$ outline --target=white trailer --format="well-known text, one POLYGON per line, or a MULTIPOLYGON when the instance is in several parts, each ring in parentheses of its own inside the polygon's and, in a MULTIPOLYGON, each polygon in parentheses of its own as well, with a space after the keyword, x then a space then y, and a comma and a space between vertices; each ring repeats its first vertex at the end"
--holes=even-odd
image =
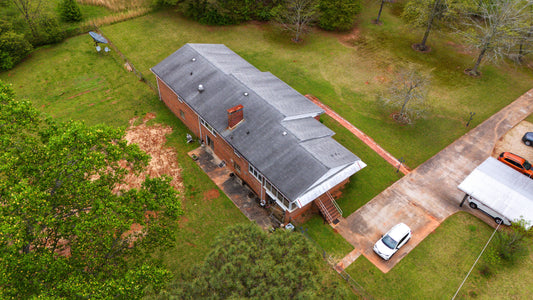
POLYGON ((533 179, 527 177, 499 161, 490 157, 469 174, 458 187, 461 190, 466 193, 464 200, 468 201, 470 208, 479 209, 493 218, 496 222, 511 225, 511 222, 523 219, 528 223, 528 228, 533 225, 533 179))

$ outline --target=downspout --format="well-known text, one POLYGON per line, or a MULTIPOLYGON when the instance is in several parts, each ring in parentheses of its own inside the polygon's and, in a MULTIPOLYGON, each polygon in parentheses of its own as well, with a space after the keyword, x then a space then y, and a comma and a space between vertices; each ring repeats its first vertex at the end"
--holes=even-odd
POLYGON ((203 139, 201 127, 201 117, 197 114, 198 119, 199 131, 199 135, 201 143, 203 144, 203 139))
POLYGON ((157 80, 157 85, 159 97, 159 100, 162 101, 161 92, 160 93, 160 88, 159 83, 160 79, 156 74, 157 79, 156 82, 157 80))
POLYGON ((261 182, 261 200, 265 200, 266 201, 264 198, 264 178, 262 175, 263 179, 261 182))

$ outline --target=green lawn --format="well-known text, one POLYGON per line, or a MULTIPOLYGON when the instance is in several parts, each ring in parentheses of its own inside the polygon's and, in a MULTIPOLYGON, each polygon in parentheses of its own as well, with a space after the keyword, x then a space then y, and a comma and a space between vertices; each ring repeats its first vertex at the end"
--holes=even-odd
MULTIPOLYGON (((173 12, 157 12, 133 20, 102 27, 103 32, 151 82, 156 83, 149 69, 186 43, 223 43, 261 70, 271 72, 303 94, 313 94, 371 137, 398 158, 403 157, 409 167, 414 168, 469 130, 465 126, 469 112, 477 112, 471 125, 475 126, 528 90, 533 79, 533 71, 508 65, 496 67, 490 65, 482 67, 483 77, 475 79, 464 75, 461 71, 471 65, 473 57, 455 52, 460 48, 455 40, 436 34, 431 36, 429 44, 435 49, 430 53, 420 54, 410 50, 410 44, 418 41, 422 33, 403 26, 398 18, 386 11, 383 16, 384 26, 375 26, 369 22, 377 11, 366 9, 360 17, 359 39, 342 44, 338 34, 314 32, 299 46, 278 35, 268 24, 251 24, 223 27, 204 26, 176 16, 173 12), (375 103, 376 95, 384 90, 395 66, 408 60, 433 70, 433 82, 430 100, 432 107, 427 117, 413 125, 403 126, 396 124, 388 117, 390 113, 375 103)), ((123 61, 115 54, 99 54, 95 52, 92 40, 87 34, 66 40, 60 44, 39 49, 14 69, 0 74, 0 80, 12 83, 19 98, 27 98, 43 111, 62 120, 71 118, 85 121, 89 124, 105 123, 114 126, 126 126, 129 119, 154 111, 158 116, 154 121, 172 126, 174 131, 168 138, 168 144, 176 148, 183 173, 185 214, 180 221, 180 231, 176 233, 177 249, 160 255, 175 273, 188 269, 208 252, 211 240, 221 228, 247 220, 222 193, 217 199, 206 200, 203 193, 217 188, 185 154, 195 146, 183 143, 187 130, 158 99, 156 94, 123 67, 123 61)), ((406 294, 435 298, 449 298, 460 281, 479 242, 489 234, 489 227, 474 218, 460 214, 452 217, 387 275, 383 275, 361 257, 347 270, 377 298, 402 297, 401 285, 406 294)), ((352 178, 339 201, 346 217, 402 176, 396 170, 329 117, 323 116, 322 121, 337 133, 334 137, 369 165, 352 178)), ((316 216, 302 226, 314 241, 337 260, 354 249, 316 216)), ((478 278, 474 285, 464 288, 487 298, 491 290, 499 296, 497 287, 510 285, 499 279, 504 277, 524 285, 524 268, 517 272, 501 272, 489 280, 478 278)))
POLYGON ((473 57, 457 53, 456 41, 435 34, 429 44, 435 49, 431 53, 421 54, 411 50, 410 45, 418 40, 422 33, 404 26, 397 18, 389 14, 385 15, 385 26, 376 26, 370 23, 370 16, 362 14, 360 25, 360 38, 348 46, 339 42, 337 34, 317 32, 309 36, 303 44, 297 45, 275 33, 269 24, 252 24, 222 27, 204 26, 177 16, 173 13, 159 12, 130 21, 103 27, 103 31, 145 76, 149 74, 149 69, 186 43, 223 43, 261 70, 271 72, 303 94, 312 94, 341 114, 346 119, 369 135, 395 156, 404 157, 408 166, 415 167, 435 154, 467 131, 465 125, 471 111, 476 113, 471 125, 475 126, 528 90, 533 79, 533 71, 508 65, 497 67, 489 65, 482 67, 482 78, 472 78, 463 74, 463 70, 471 65, 473 57), (385 111, 375 102, 377 93, 386 91, 386 81, 391 79, 391 72, 399 63, 410 61, 432 70, 433 77, 430 96, 431 107, 426 118, 408 126, 401 126, 389 119, 390 111, 385 111))
MULTIPOLYGON (((492 233, 494 229, 468 213, 460 212, 449 218, 404 258, 388 273, 384 274, 372 264, 362 255, 346 270, 363 288, 377 299, 451 299, 492 233)), ((483 255, 460 291, 457 299, 529 299, 533 293, 533 252, 527 257, 523 258, 517 266, 513 267, 504 266, 488 278, 481 275, 480 269, 485 263, 483 255)))
POLYGON ((69 39, 58 45, 43 48, 32 53, 30 57, 11 71, 0 73, 0 80, 12 83, 18 97, 31 100, 39 109, 61 120, 73 119, 82 120, 89 124, 105 123, 112 126, 126 127, 131 118, 155 111, 157 117, 153 122, 163 123, 172 126, 174 132, 167 137, 169 145, 177 149, 179 163, 183 170, 182 177, 185 189, 182 201, 185 213, 180 222, 180 230, 176 234, 176 248, 160 255, 174 272, 178 272, 189 269, 206 254, 213 239, 221 228, 240 222, 247 222, 246 218, 221 191, 219 197, 208 201, 204 199, 204 193, 217 187, 186 154, 197 145, 185 144, 186 127, 175 117, 170 112, 147 85, 139 81, 136 76, 124 69, 120 60, 114 55, 103 55, 95 52, 91 39, 87 34, 69 39))

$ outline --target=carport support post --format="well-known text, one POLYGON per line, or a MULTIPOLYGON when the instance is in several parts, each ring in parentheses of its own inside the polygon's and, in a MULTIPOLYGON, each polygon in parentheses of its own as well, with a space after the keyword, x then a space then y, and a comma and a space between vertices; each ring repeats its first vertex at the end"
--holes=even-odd
POLYGON ((464 194, 466 195, 464 196, 462 201, 459 206, 462 207, 464 203, 469 196, 468 194, 464 194))

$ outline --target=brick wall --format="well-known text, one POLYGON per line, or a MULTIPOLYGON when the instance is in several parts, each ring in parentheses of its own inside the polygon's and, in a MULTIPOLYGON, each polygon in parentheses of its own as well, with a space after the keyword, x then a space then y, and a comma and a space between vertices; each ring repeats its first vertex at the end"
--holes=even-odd
MULTIPOLYGON (((209 130, 199 123, 199 117, 185 102, 179 101, 178 97, 164 82, 157 78, 160 96, 161 99, 166 105, 194 134, 205 142, 207 135, 213 143, 213 148, 216 155, 225 162, 227 166, 249 186, 260 198, 265 199, 265 192, 262 192, 262 185, 253 175, 249 173, 249 167, 248 163, 244 158, 240 157, 235 153, 233 148, 222 138, 218 135, 214 136, 209 130)), ((301 209, 285 213, 285 222, 301 219, 305 215, 318 210, 311 203, 301 209)), ((340 197, 341 193, 340 191, 349 180, 349 178, 330 190, 330 193, 336 198, 340 197)), ((228 112, 224 111, 220 113, 226 114, 228 112)), ((320 115, 315 118, 319 119, 320 115)))
MULTIPOLYGON (((177 95, 162 81, 157 77, 159 89, 161 99, 172 112, 198 137, 202 139, 205 142, 207 135, 213 142, 213 147, 214 151, 219 158, 225 161, 227 166, 236 174, 261 198, 261 185, 257 179, 247 171, 249 168, 248 163, 245 159, 236 155, 232 147, 223 139, 217 135, 216 137, 212 134, 203 126, 199 127, 199 118, 195 112, 184 102, 180 102, 177 95), (236 169, 235 164, 240 167, 240 171, 236 169)), ((220 113, 226 114, 228 112, 224 111, 220 113)))
POLYGON ((178 100, 178 96, 162 81, 158 78, 157 78, 160 96, 161 99, 172 112, 197 136, 200 136, 199 129, 199 119, 196 113, 185 103, 178 100))

